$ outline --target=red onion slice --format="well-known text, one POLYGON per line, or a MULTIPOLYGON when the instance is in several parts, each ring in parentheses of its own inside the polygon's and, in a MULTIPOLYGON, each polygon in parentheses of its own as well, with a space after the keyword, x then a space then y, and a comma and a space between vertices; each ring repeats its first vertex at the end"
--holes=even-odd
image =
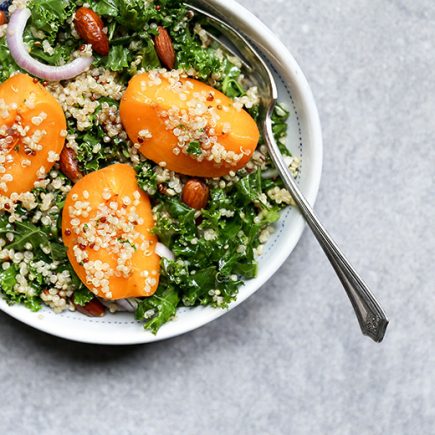
POLYGON ((155 250, 156 254, 162 258, 165 258, 173 261, 175 258, 174 254, 166 246, 159 242, 158 242, 155 250))
POLYGON ((11 16, 7 31, 7 42, 12 56, 18 65, 23 69, 35 76, 45 80, 52 81, 67 80, 73 78, 87 70, 93 62, 93 57, 79 57, 67 65, 59 66, 52 66, 44 64, 31 57, 23 40, 23 34, 31 13, 29 9, 17 9, 11 16))

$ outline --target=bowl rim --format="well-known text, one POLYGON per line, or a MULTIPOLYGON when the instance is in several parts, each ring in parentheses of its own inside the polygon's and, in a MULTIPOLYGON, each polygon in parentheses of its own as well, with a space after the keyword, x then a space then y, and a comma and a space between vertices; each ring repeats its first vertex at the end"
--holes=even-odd
MULTIPOLYGON (((295 59, 287 48, 269 28, 258 18, 252 13, 234 0, 208 0, 207 5, 231 21, 235 20, 245 34, 252 37, 256 44, 271 58, 282 66, 283 71, 287 71, 287 76, 291 78, 292 84, 297 90, 299 94, 299 101, 309 135, 309 141, 313 150, 310 166, 310 177, 303 189, 304 194, 311 205, 315 203, 319 190, 322 171, 323 157, 323 144, 320 119, 312 91, 304 74, 295 59)), ((95 337, 90 334, 86 336, 75 331, 54 331, 44 322, 39 321, 37 315, 29 316, 26 308, 19 306, 8 306, 4 300, 0 298, 0 310, 23 323, 36 329, 57 337, 73 341, 92 344, 113 345, 127 345, 142 344, 165 340, 192 331, 213 321, 235 308, 257 291, 273 276, 286 260, 295 248, 303 233, 305 226, 302 216, 297 215, 294 220, 291 233, 288 237, 286 249, 281 252, 277 261, 267 269, 263 275, 259 276, 253 289, 239 296, 235 302, 226 310, 210 310, 208 315, 195 322, 190 322, 188 327, 183 328, 178 331, 165 332, 152 336, 143 333, 143 338, 130 338, 122 336, 103 339, 95 337)), ((283 77, 284 82, 288 82, 289 78, 283 77)))

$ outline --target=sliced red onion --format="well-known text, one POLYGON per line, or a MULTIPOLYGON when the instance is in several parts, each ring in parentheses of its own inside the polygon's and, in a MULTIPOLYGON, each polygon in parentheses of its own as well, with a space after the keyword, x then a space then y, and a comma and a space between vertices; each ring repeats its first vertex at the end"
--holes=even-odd
POLYGON ((164 245, 162 243, 158 242, 155 250, 156 254, 162 258, 165 258, 170 260, 174 260, 175 258, 174 254, 164 245))
POLYGON ((23 69, 35 76, 45 80, 52 81, 67 80, 73 78, 87 70, 93 62, 93 57, 79 57, 67 65, 59 66, 52 66, 44 64, 31 57, 23 40, 23 35, 27 22, 31 15, 30 9, 17 9, 11 16, 8 26, 7 33, 7 42, 12 56, 18 65, 23 69))

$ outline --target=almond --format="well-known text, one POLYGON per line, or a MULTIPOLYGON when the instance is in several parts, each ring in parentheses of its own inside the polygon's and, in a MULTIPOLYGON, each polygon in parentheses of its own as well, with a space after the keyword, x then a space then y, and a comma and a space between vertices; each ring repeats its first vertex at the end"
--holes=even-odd
POLYGON ((0 11, 0 25, 3 25, 7 23, 8 21, 7 16, 5 12, 6 11, 0 11))
POLYGON ((172 70, 175 65, 176 57, 173 45, 172 40, 167 30, 163 26, 158 26, 158 35, 156 36, 154 41, 157 54, 159 58, 162 63, 167 69, 172 70))
POLYGON ((106 309, 104 305, 96 298, 90 301, 90 302, 83 306, 76 304, 75 305, 76 310, 81 313, 89 317, 102 317, 106 314, 106 309))
POLYGON ((75 184, 79 179, 83 177, 83 175, 80 170, 79 167, 76 152, 73 150, 65 146, 62 151, 60 155, 60 159, 59 164, 61 172, 67 177, 75 184))
POLYGON ((195 179, 190 179, 185 185, 182 194, 182 200, 185 204, 194 209, 199 210, 204 209, 207 205, 209 198, 209 189, 207 185, 203 182, 199 180, 195 179))
POLYGON ((91 44, 94 51, 103 56, 107 56, 109 52, 109 41, 107 35, 103 32, 104 24, 100 16, 96 14, 93 10, 85 7, 81 7, 76 11, 74 21, 75 27, 79 35, 86 43, 91 44))

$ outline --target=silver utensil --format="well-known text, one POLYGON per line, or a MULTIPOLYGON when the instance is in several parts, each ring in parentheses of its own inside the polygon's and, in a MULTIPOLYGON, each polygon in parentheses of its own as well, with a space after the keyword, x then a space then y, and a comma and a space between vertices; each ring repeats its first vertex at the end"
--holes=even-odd
POLYGON ((260 116, 264 137, 272 160, 276 167, 286 187, 292 196, 305 220, 320 244, 331 263, 344 287, 353 306, 363 334, 368 336, 376 342, 382 342, 388 324, 388 320, 384 312, 367 286, 359 276, 320 222, 312 208, 301 192, 285 162, 273 135, 271 118, 278 99, 278 92, 274 78, 268 66, 257 51, 247 39, 231 26, 215 16, 192 5, 186 4, 189 9, 201 19, 209 36, 214 39, 229 53, 238 57, 249 74, 258 78, 257 83, 261 99, 260 116))

